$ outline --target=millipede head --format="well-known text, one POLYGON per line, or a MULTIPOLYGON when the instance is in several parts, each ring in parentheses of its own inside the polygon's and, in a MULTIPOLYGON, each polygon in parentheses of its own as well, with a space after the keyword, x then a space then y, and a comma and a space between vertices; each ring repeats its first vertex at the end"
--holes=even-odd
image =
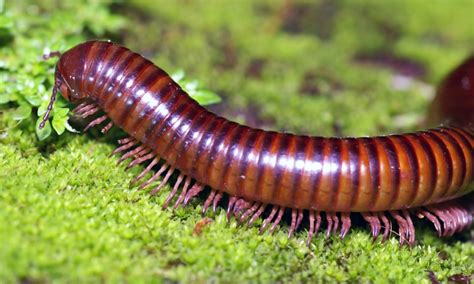
POLYGON ((86 42, 70 49, 62 54, 59 52, 53 52, 43 55, 43 59, 46 60, 55 57, 60 57, 56 65, 55 74, 55 82, 52 93, 51 98, 46 111, 39 126, 42 129, 49 117, 56 99, 58 90, 60 91, 62 96, 68 101, 73 102, 77 102, 87 98, 88 96, 87 92, 82 92, 78 83, 83 79, 82 75, 85 64, 84 59, 84 55, 88 53, 89 49, 91 48, 92 42, 86 42))
POLYGON ((56 66, 55 77, 58 87, 62 95, 67 101, 76 102, 80 101, 88 97, 88 93, 82 90, 82 82, 87 79, 82 77, 85 68, 91 64, 91 62, 87 63, 85 58, 92 46, 93 42, 86 42, 70 49, 61 55, 56 66))

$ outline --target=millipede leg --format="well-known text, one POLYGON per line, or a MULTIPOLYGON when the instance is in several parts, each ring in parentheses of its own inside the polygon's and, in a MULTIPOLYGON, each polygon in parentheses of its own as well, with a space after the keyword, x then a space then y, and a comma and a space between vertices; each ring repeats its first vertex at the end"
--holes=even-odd
POLYGON ((75 108, 74 108, 72 112, 77 115, 79 116, 83 113, 88 111, 94 108, 96 106, 92 103, 90 103, 84 102, 80 104, 75 108))
POLYGON ((142 189, 146 187, 154 181, 166 170, 170 167, 169 165, 165 163, 161 167, 152 177, 145 182, 140 185, 139 189, 142 189))
POLYGON ((288 232, 288 238, 292 238, 291 237, 296 230, 297 226, 297 220, 299 217, 299 210, 297 209, 291 209, 291 222, 290 229, 288 232))
POLYGON ((144 146, 141 146, 136 149, 133 151, 138 150, 138 154, 137 152, 133 153, 132 154, 132 155, 128 157, 131 157, 132 159, 132 161, 127 165, 126 170, 128 170, 131 166, 130 167, 128 166, 134 162, 134 161, 139 159, 151 152, 151 149, 149 149, 144 146))
POLYGON ((333 213, 330 212, 326 212, 326 218, 327 224, 326 237, 329 237, 332 231, 333 223, 333 219, 331 214, 333 213))
POLYGON ((175 168, 171 167, 170 168, 166 174, 164 178, 160 183, 151 193, 151 195, 154 195, 160 191, 166 184, 173 173, 175 168))
POLYGON ((380 234, 382 225, 381 224, 380 220, 377 214, 376 213, 372 213, 373 218, 374 230, 375 235, 373 235, 374 239, 374 242, 377 239, 380 234))
POLYGON ((295 229, 297 230, 301 224, 303 220, 304 214, 304 210, 302 209, 298 209, 298 214, 297 218, 296 227, 295 229))
POLYGON ((449 235, 451 231, 451 225, 452 221, 444 211, 441 205, 437 205, 439 206, 428 206, 427 209, 433 213, 435 215, 442 221, 444 230, 443 228, 441 235, 443 237, 449 235))
POLYGON ((121 145, 127 144, 133 141, 135 141, 135 138, 131 137, 126 137, 128 138, 119 139, 118 142, 121 145))
POLYGON ((382 221, 384 228, 382 242, 384 242, 387 240, 391 233, 392 229, 392 224, 390 220, 387 217, 384 212, 379 212, 378 215, 379 219, 382 221))
POLYGON ((474 210, 472 213, 467 210, 467 208, 463 208, 465 207, 459 209, 463 212, 460 213, 463 214, 464 218, 463 217, 464 225, 458 232, 465 230, 466 230, 471 227, 473 220, 474 216, 474 210))
POLYGON ((184 174, 181 173, 178 177, 176 182, 174 185, 172 190, 165 201, 163 205, 163 209, 165 209, 168 207, 169 203, 175 195, 176 194, 179 187, 181 183, 184 178, 184 174))
POLYGON ((403 217, 405 218, 407 225, 407 234, 408 242, 409 246, 413 246, 413 245, 415 242, 415 229, 410 215, 408 211, 409 210, 402 210, 403 217))
POLYGON ((125 144, 124 144, 113 151, 113 152, 109 155, 112 156, 123 151, 125 151, 137 144, 137 142, 135 141, 131 141, 129 142, 125 144))
POLYGON ((240 217, 238 221, 240 223, 242 223, 248 219, 251 215, 255 213, 258 208, 260 207, 261 203, 255 202, 252 206, 245 211, 240 217))
POLYGON ((230 220, 231 213, 233 212, 234 208, 235 205, 238 199, 237 197, 233 196, 232 195, 229 199, 228 205, 226 211, 227 219, 230 220))
POLYGON ((457 233, 464 225, 463 218, 459 211, 459 209, 454 206, 448 209, 449 212, 450 210, 451 215, 455 221, 454 222, 454 233, 457 233))
POLYGON ((82 102, 73 109, 72 112, 76 114, 80 111, 85 107, 88 106, 88 102, 82 102))
POLYGON ((445 236, 451 237, 450 236, 454 235, 455 229, 455 220, 447 209, 446 207, 445 207, 441 209, 441 210, 443 218, 445 220, 444 224, 446 225, 445 232, 445 236))
POLYGON ((440 223, 437 217, 424 209, 418 209, 416 212, 417 217, 420 219, 426 218, 427 219, 434 225, 436 231, 437 231, 439 238, 442 234, 442 228, 440 223))
POLYGON ((218 203, 219 203, 222 198, 223 194, 222 192, 218 192, 216 196, 214 198, 212 204, 212 209, 214 213, 216 212, 218 203))
POLYGON ((451 231, 449 236, 453 236, 456 232, 459 226, 460 226, 459 223, 461 222, 459 222, 455 213, 452 207, 450 206, 446 206, 447 208, 445 209, 447 214, 448 214, 451 220, 452 220, 451 225, 451 231))
MULTIPOLYGON (((132 161, 127 165, 126 169, 129 169, 146 161, 151 159, 155 157, 155 154, 153 153, 148 153, 147 155, 141 156, 132 161)), ((146 149, 146 150, 150 151, 147 149, 146 149)))
POLYGON ((454 219, 451 215, 447 208, 443 208, 442 211, 442 215, 444 218, 446 227, 445 231, 445 235, 449 237, 453 235, 455 230, 455 223, 454 219))
POLYGON ((85 132, 92 127, 96 126, 96 125, 100 124, 106 120, 107 119, 107 115, 102 115, 104 116, 101 116, 97 118, 92 121, 84 128, 83 132, 85 132))
POLYGON ((309 219, 310 224, 310 228, 308 232, 307 246, 308 245, 309 246, 311 242, 314 235, 318 233, 321 225, 322 220, 321 215, 319 211, 310 211, 309 219))
POLYGON ((190 176, 187 176, 182 191, 177 200, 173 208, 175 209, 183 202, 186 195, 189 187, 191 183, 192 179, 190 176))
POLYGON ((140 152, 145 149, 145 146, 143 145, 140 146, 134 149, 129 151, 122 155, 122 157, 118 160, 117 164, 119 164, 125 160, 131 157, 136 155, 140 152))
POLYGON ((80 118, 84 119, 94 114, 98 111, 100 110, 100 108, 95 106, 92 106, 94 107, 86 111, 81 113, 79 116, 80 118))
POLYGON ((380 221, 377 216, 373 215, 369 212, 364 212, 362 213, 361 213, 363 217, 369 224, 370 225, 373 239, 373 241, 375 241, 380 233, 380 230, 381 226, 380 221))
POLYGON ((113 126, 113 122, 111 121, 101 129, 101 133, 106 134, 113 126))
POLYGON ((196 196, 204 189, 204 185, 197 183, 193 185, 193 186, 186 195, 184 201, 183 206, 186 206, 192 198, 196 196))
POLYGON ((247 209, 251 207, 251 205, 249 202, 242 198, 241 198, 237 200, 234 206, 233 211, 234 216, 237 217, 243 212, 247 209))
POLYGON ((316 215, 316 221, 314 233, 316 234, 318 233, 322 222, 322 218, 319 211, 315 211, 316 215))
POLYGON ((453 209, 454 209, 459 220, 459 225, 457 228, 456 233, 458 233, 469 228, 471 226, 472 222, 472 214, 469 214, 469 212, 460 206, 458 205, 454 205, 453 209))
POLYGON ((217 192, 218 191, 212 190, 211 191, 211 192, 205 202, 203 206, 202 211, 201 213, 204 214, 206 213, 208 208, 211 204, 217 192))
POLYGON ((248 226, 251 226, 257 219, 257 218, 261 216, 261 215, 264 211, 267 206, 267 204, 262 203, 259 208, 256 212, 250 219, 248 223, 248 226))
POLYGON ((277 217, 273 223, 271 229, 270 228, 270 233, 273 233, 276 228, 280 222, 281 220, 283 215, 286 208, 281 206, 279 209, 279 211, 277 217))
POLYGON ((135 178, 131 181, 131 185, 133 185, 147 174, 159 161, 159 159, 158 158, 154 158, 150 164, 135 178))
POLYGON ((408 228, 408 224, 407 224, 405 219, 396 211, 390 211, 390 213, 395 220, 397 221, 399 228, 400 245, 403 245, 406 241, 407 243, 407 239, 406 237, 408 228))
POLYGON ((260 233, 263 233, 268 225, 271 223, 275 215, 279 209, 281 207, 274 205, 273 206, 270 215, 264 220, 262 226, 260 230, 260 233))
POLYGON ((342 214, 341 212, 341 217, 342 225, 340 234, 340 238, 343 239, 345 238, 351 227, 351 222, 350 213, 347 213, 343 212, 342 214))
POLYGON ((451 209, 452 215, 454 215, 456 220, 457 220, 456 224, 455 228, 456 227, 455 233, 457 233, 463 229, 465 225, 464 217, 461 211, 457 206, 452 206, 451 209))
POLYGON ((334 223, 333 227, 333 231, 331 232, 336 233, 337 233, 337 231, 339 227, 339 216, 338 218, 337 213, 334 212, 332 215, 333 221, 334 223))
POLYGON ((134 158, 138 158, 142 157, 147 154, 151 152, 151 149, 145 148, 139 152, 135 155, 134 154, 134 158))

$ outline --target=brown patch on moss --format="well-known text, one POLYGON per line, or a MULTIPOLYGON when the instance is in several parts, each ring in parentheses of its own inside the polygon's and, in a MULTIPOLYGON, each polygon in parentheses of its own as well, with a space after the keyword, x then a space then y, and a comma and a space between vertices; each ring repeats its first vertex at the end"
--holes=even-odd
POLYGON ((337 91, 342 89, 343 87, 342 83, 330 77, 319 72, 313 70, 309 70, 304 74, 303 79, 299 89, 299 93, 304 96, 318 96, 322 94, 320 83, 323 81, 328 84, 331 91, 337 91))
POLYGON ((287 0, 280 9, 278 16, 280 24, 279 25, 282 30, 291 33, 301 33, 314 34, 323 39, 327 39, 331 36, 333 28, 334 17, 337 11, 337 3, 334 1, 324 0, 317 4, 311 2, 305 3, 296 3, 293 1, 287 0))
POLYGON ((217 67, 226 70, 235 68, 237 66, 238 60, 237 50, 231 37, 229 32, 223 32, 222 36, 213 38, 209 38, 208 41, 217 46, 217 48, 221 53, 221 57, 217 63, 217 67), (219 41, 213 43, 218 37, 219 41))
POLYGON ((198 221, 195 225, 193 229, 193 236, 200 236, 202 233, 203 229, 209 225, 209 224, 213 222, 213 219, 209 218, 206 217, 198 221))
POLYGON ((426 75, 426 71, 424 67, 420 64, 409 59, 397 57, 394 55, 386 53, 381 53, 377 54, 360 54, 355 56, 354 61, 359 64, 376 66, 377 67, 386 68, 405 76, 421 79, 426 75))
POLYGON ((32 277, 26 276, 24 276, 18 279, 18 283, 25 284, 35 284, 48 283, 48 281, 44 279, 37 279, 32 277))
POLYGON ((256 58, 251 60, 246 69, 245 74, 247 77, 256 78, 261 78, 262 72, 266 63, 266 60, 261 58, 256 58))
MULTIPOLYGON (((164 268, 169 269, 173 268, 184 265, 187 264, 180 259, 177 258, 166 262, 164 268)), ((168 280, 170 281, 164 281, 167 283, 175 283, 169 279, 168 280)))
POLYGON ((306 72, 303 78, 303 81, 299 89, 299 93, 303 95, 316 96, 320 95, 320 90, 316 81, 317 76, 316 76, 315 72, 310 71, 306 72))
POLYGON ((438 257, 442 260, 446 260, 450 257, 449 256, 447 252, 443 250, 444 251, 440 251, 438 254, 438 257))
POLYGON ((341 122, 337 121, 335 121, 332 125, 333 132, 335 136, 339 137, 343 137, 344 135, 343 127, 342 126, 341 122))

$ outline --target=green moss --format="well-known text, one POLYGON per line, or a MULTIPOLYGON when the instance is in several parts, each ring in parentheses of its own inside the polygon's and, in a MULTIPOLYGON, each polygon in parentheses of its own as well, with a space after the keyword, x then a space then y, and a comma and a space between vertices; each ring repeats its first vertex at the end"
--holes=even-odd
POLYGON ((456 273, 474 274, 474 245, 467 240, 469 232, 457 238, 440 241, 426 223, 417 223, 418 245, 411 249, 399 247, 396 237, 383 244, 373 243, 366 228, 354 227, 344 241, 336 237, 316 236, 309 248, 305 246, 306 231, 302 230, 288 241, 284 227, 275 234, 258 234, 258 228, 239 227, 234 220, 227 223, 223 209, 206 215, 214 220, 198 235, 193 233, 196 224, 205 217, 200 214, 202 200, 196 199, 186 209, 164 210, 160 207, 170 189, 154 197, 128 184, 141 169, 124 172, 124 165, 116 166, 117 158, 107 158, 114 147, 112 139, 66 133, 39 143, 36 137, 34 123, 36 107, 47 99, 52 80, 52 62, 36 62, 45 47, 66 48, 89 37, 119 36, 126 45, 152 55, 159 65, 170 71, 182 69, 225 98, 223 114, 236 120, 253 123, 267 128, 314 134, 333 134, 338 127, 343 134, 370 134, 417 128, 433 91, 432 86, 467 53, 467 43, 473 40, 472 21, 465 6, 448 5, 444 2, 433 2, 427 11, 423 1, 385 1, 383 5, 375 1, 320 1, 314 6, 298 1, 290 8, 283 3, 262 1, 214 2, 185 1, 172 5, 167 1, 150 6, 148 1, 135 1, 128 4, 114 5, 114 12, 105 4, 82 2, 55 10, 55 1, 6 8, 2 15, 14 20, 0 30, 1 45, 0 98, 15 97, 14 101, 0 107, 0 282, 161 282, 165 281, 266 282, 376 282, 429 283, 428 271, 433 271, 441 281, 456 273), (376 62, 362 64, 359 57, 385 54, 419 64, 424 74, 413 77, 406 88, 394 88, 395 71, 376 62), (21 121, 15 120, 17 101, 34 101, 32 113, 21 121), (30 86, 31 79, 42 95, 17 88, 30 86), (300 13, 296 24, 289 16, 296 11, 300 13), (316 26, 317 18, 307 11, 314 11, 324 25, 316 26))

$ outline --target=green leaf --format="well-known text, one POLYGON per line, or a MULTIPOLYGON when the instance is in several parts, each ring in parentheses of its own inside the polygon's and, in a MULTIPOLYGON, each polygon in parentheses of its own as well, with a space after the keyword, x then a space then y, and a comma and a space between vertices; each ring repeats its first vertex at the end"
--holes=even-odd
POLYGON ((196 100, 199 104, 204 105, 208 105, 221 102, 221 97, 220 97, 215 93, 208 90, 198 90, 190 94, 191 97, 196 100))
POLYGON ((26 95, 24 96, 27 101, 33 106, 38 106, 40 105, 42 101, 40 97, 36 95, 26 95))
POLYGON ((45 92, 45 89, 43 85, 35 84, 34 87, 36 89, 32 90, 25 90, 24 93, 24 97, 31 105, 35 106, 39 106, 42 102, 41 94, 45 92))
POLYGON ((199 83, 197 80, 194 80, 190 81, 182 82, 183 84, 183 89, 184 89, 189 93, 191 93, 197 91, 197 90, 199 83))
POLYGON ((65 124, 67 121, 68 117, 66 116, 62 116, 54 115, 52 121, 52 125, 57 134, 60 135, 65 131, 65 124))
MULTIPOLYGON (((43 101, 40 106, 39 106, 37 110, 37 114, 38 116, 42 116, 47 110, 47 109, 49 102, 47 101, 43 101)), ((54 108, 53 109, 54 111, 54 108)))
POLYGON ((37 136, 41 142, 42 141, 46 139, 46 138, 50 136, 52 131, 51 126, 49 121, 46 121, 45 126, 41 129, 40 130, 39 126, 42 120, 42 117, 39 117, 37 120, 35 129, 36 131, 37 136))
POLYGON ((69 112, 69 108, 59 107, 56 106, 54 109, 54 116, 62 117, 62 118, 66 117, 66 119, 69 112))
POLYGON ((13 119, 16 120, 22 120, 29 117, 32 111, 32 110, 31 106, 24 104, 26 105, 20 105, 13 113, 13 119))
POLYGON ((9 102, 10 100, 11 102, 11 98, 10 94, 6 93, 2 93, 1 95, 0 93, 0 104, 4 104, 9 102))
POLYGON ((179 70, 171 75, 172 79, 178 83, 183 89, 185 91, 195 100, 202 105, 207 105, 220 102, 221 98, 216 94, 208 90, 200 89, 198 80, 189 80, 185 79, 185 73, 183 70, 179 70))
POLYGON ((61 96, 60 96, 56 99, 55 104, 55 106, 58 107, 67 107, 69 103, 70 102, 68 102, 61 96))
POLYGON ((171 78, 175 81, 179 83, 183 78, 184 78, 185 74, 184 70, 181 69, 177 71, 170 75, 171 78))

